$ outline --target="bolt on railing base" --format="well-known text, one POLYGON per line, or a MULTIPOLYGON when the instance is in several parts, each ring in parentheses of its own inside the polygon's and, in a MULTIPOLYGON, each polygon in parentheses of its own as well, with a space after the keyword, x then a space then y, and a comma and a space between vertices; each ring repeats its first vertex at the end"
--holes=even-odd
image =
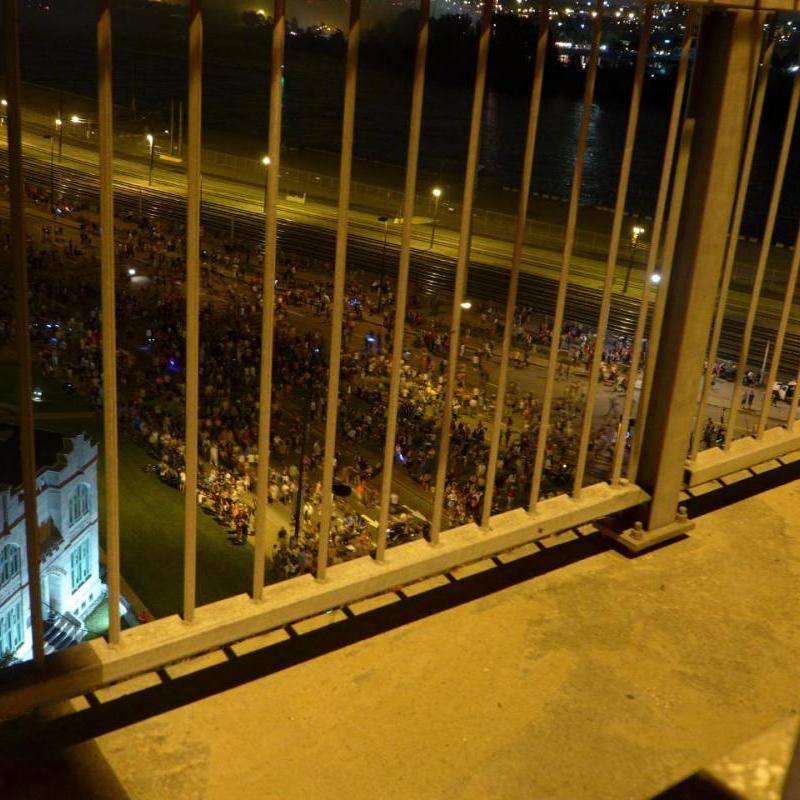
POLYGON ((673 522, 667 524, 651 530, 646 530, 641 522, 636 522, 633 526, 620 531, 616 529, 611 525, 598 525, 601 534, 620 544, 631 554, 638 554, 663 543, 683 537, 696 526, 693 522, 689 520, 684 506, 680 506, 673 522))

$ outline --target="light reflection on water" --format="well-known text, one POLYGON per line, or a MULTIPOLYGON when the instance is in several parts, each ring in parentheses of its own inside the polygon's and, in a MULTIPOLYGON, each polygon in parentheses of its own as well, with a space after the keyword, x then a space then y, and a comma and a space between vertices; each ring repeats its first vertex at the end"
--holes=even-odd
MULTIPOLYGON (((268 97, 267 54, 231 52, 225 28, 206 26, 203 111, 206 128, 237 134, 236 150, 257 155, 263 151, 266 134, 268 97)), ((284 144, 290 148, 334 152, 339 149, 343 82, 343 58, 289 49, 285 61, 284 144)), ((363 63, 359 69, 355 149, 355 157, 376 162, 405 163, 411 86, 411 63, 405 71, 388 71, 363 63)), ((117 26, 115 41, 115 102, 129 106, 135 91, 137 109, 168 122, 170 100, 185 96, 186 67, 184 47, 152 47, 148 35, 117 26)), ((96 56, 90 13, 83 8, 69 33, 22 27, 24 80, 91 96, 96 90, 96 56)), ((430 81, 426 87, 420 162, 422 170, 449 176, 456 184, 463 173, 473 87, 430 81)), ((548 94, 546 79, 533 176, 533 191, 565 197, 570 191, 582 102, 579 94, 548 94)), ((479 176, 513 188, 518 185, 528 116, 528 97, 488 87, 484 111, 479 176)), ((613 206, 627 118, 627 98, 613 98, 593 105, 581 195, 582 203, 613 206)), ((640 119, 627 202, 632 211, 653 212, 669 113, 669 101, 644 103, 640 119)), ((761 219, 767 206, 787 98, 768 96, 765 125, 757 147, 751 191, 749 221, 761 219)), ((796 192, 786 191, 780 211, 777 234, 786 241, 793 241, 800 200, 796 192)), ((800 159, 793 157, 788 164, 787 187, 800 182, 800 159)), ((598 87, 604 79, 604 70, 599 71, 598 87)))

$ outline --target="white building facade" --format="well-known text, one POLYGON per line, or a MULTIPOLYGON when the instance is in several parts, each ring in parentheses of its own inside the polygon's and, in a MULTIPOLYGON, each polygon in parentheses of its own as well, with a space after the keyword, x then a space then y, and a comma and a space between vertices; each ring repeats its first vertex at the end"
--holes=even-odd
MULTIPOLYGON (((51 651, 82 639, 87 633, 82 621, 105 597, 105 587, 100 577, 97 478, 98 448, 83 434, 71 437, 37 430, 36 437, 38 519, 40 528, 40 568, 47 651, 51 651)), ((22 488, 12 482, 0 487, 0 655, 11 653, 18 661, 32 657, 32 638, 23 496, 22 488)), ((15 446, 18 460, 18 429, 0 425, 0 457, 12 457, 15 446)))

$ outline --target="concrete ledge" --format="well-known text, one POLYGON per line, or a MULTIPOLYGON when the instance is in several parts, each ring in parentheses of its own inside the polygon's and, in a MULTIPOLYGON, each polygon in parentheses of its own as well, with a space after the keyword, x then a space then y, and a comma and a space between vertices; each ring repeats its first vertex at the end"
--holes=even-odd
POLYGON ((602 533, 622 545, 630 553, 636 555, 658 545, 683 536, 694 528, 694 523, 688 520, 685 509, 681 507, 673 522, 655 529, 647 530, 640 523, 619 533, 607 527, 600 528, 602 533))
POLYGON ((749 437, 734 440, 728 449, 715 448, 700 451, 694 461, 686 461, 686 485, 690 488, 734 473, 783 456, 793 451, 800 450, 800 424, 796 424, 791 428, 779 427, 767 429, 760 439, 749 437))
POLYGON ((0 718, 14 717, 42 705, 74 697, 103 686, 190 657, 425 578, 641 504, 649 500, 647 493, 634 484, 612 486, 601 482, 583 490, 578 501, 565 495, 542 501, 535 516, 519 508, 493 517, 488 531, 472 523, 443 532, 438 546, 419 540, 389 549, 383 564, 366 557, 332 566, 324 583, 305 575, 266 587, 263 601, 257 602, 243 594, 197 608, 192 624, 175 615, 122 632, 120 645, 112 647, 103 639, 92 640, 48 656, 43 670, 38 671, 28 662, 5 670, 1 679, 9 683, 0 693, 0 718))

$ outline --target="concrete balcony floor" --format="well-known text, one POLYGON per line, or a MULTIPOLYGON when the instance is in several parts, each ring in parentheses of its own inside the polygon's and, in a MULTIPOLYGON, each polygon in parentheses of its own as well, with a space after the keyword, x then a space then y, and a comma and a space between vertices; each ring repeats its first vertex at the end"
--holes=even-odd
MULTIPOLYGON (((26 756, 0 757, 2 797, 53 797, 214 799, 219 798, 474 799, 499 798, 605 800, 648 798, 800 710, 800 482, 793 482, 699 518, 691 537, 631 560, 589 535, 478 574, 456 573, 454 582, 429 594, 458 598, 439 611, 386 629, 252 679, 156 713, 60 752, 40 748, 26 756), (494 591, 465 592, 460 585, 476 587, 504 569, 513 577, 494 591), (571 564, 553 570, 565 552, 571 564)), ((337 613, 297 627, 302 636, 289 644, 301 647, 304 638, 359 624, 363 606, 350 621, 337 613), (329 630, 302 633, 321 624, 329 630)), ((111 704, 121 686, 98 699, 111 704)), ((181 666, 167 670, 174 679, 181 675, 181 666)))

